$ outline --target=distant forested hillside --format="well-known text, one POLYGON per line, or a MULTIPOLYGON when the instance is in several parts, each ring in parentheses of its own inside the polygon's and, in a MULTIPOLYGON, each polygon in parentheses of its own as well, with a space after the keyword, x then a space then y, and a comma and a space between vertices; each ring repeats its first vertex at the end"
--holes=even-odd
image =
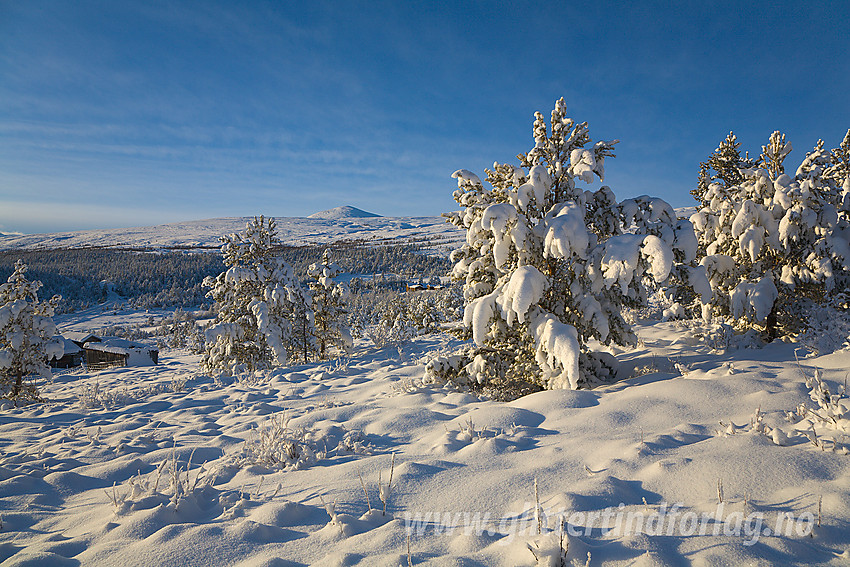
MULTIPOLYGON (((28 279, 41 281, 44 285, 39 297, 48 298, 55 294, 63 296, 60 312, 76 311, 105 301, 109 287, 128 300, 129 305, 139 308, 189 307, 210 304, 202 283, 206 276, 216 275, 225 269, 220 255, 215 252, 133 251, 110 249, 71 249, 63 250, 0 251, 0 281, 5 281, 12 272, 14 263, 20 258, 29 266, 28 279)), ((374 247, 331 247, 333 259, 347 272, 360 274, 395 273, 411 279, 445 275, 450 267, 447 259, 421 254, 414 245, 374 247)), ((288 261, 300 277, 305 281, 307 267, 321 258, 323 246, 282 247, 280 255, 288 261)))

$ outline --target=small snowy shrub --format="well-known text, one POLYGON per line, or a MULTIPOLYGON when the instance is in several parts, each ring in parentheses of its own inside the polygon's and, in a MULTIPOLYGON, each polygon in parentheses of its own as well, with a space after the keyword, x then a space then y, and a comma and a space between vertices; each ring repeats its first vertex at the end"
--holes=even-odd
MULTIPOLYGON (((536 113, 533 128, 535 147, 519 156, 520 166, 496 163, 487 173, 488 189, 475 174, 463 169, 452 174, 459 182, 453 197, 464 210, 444 215, 453 223, 467 232, 466 243, 452 254, 454 280, 464 281, 464 327, 476 345, 463 369, 452 367, 443 377, 483 385, 498 381, 508 384, 521 382, 547 388, 574 388, 591 386, 616 374, 616 362, 612 357, 591 353, 587 345, 591 338, 606 344, 631 345, 636 339, 622 313, 623 307, 640 305, 647 297, 647 283, 662 284, 675 272, 684 285, 691 285, 687 263, 694 259, 697 244, 689 220, 677 220, 672 208, 663 200, 644 196, 618 202, 607 185, 594 192, 580 188, 577 183, 591 184, 595 178, 604 179, 604 159, 612 157, 615 141, 591 141, 587 123, 578 123, 567 117, 563 98, 556 103, 548 125, 541 113, 536 113)), ((436 362, 431 371, 436 380, 442 376, 436 362)))
POLYGON ((448 382, 461 385, 468 385, 469 375, 465 372, 465 368, 471 363, 474 355, 474 348, 470 345, 466 345, 453 354, 443 354, 435 355, 426 362, 425 377, 425 383, 427 384, 448 382))
POLYGON ((675 302, 663 310, 663 320, 665 321, 677 319, 683 319, 686 315, 684 307, 678 302, 675 302))
POLYGON ((200 511, 218 513, 222 519, 231 519, 240 508, 245 506, 245 497, 240 491, 238 495, 233 491, 224 493, 213 486, 217 476, 217 470, 207 468, 206 461, 192 469, 195 450, 191 452, 186 463, 182 463, 178 458, 175 444, 170 457, 161 462, 155 469, 145 476, 139 471, 137 475, 129 478, 124 486, 119 487, 115 482, 110 489, 104 491, 107 497, 112 504, 116 517, 131 515, 136 512, 155 509, 161 507, 172 512, 167 517, 177 524, 195 520, 200 511))
POLYGON ((335 449, 338 454, 342 453, 364 455, 371 455, 374 450, 361 430, 345 430, 345 432, 339 441, 335 449))
POLYGON ((206 348, 201 364, 205 371, 231 374, 262 369, 284 364, 291 360, 306 360, 314 350, 312 339, 312 317, 308 293, 295 278, 289 265, 276 255, 276 249, 282 245, 277 236, 275 221, 261 216, 248 223, 245 232, 222 237, 222 253, 227 270, 214 278, 207 278, 203 284, 211 289, 208 294, 215 302, 218 312, 215 323, 206 330, 206 348))
POLYGON ((165 393, 186 392, 188 379, 179 375, 168 382, 161 382, 131 389, 125 386, 108 389, 101 387, 99 380, 95 380, 93 385, 90 381, 77 390, 76 395, 78 403, 83 409, 89 409, 101 407, 105 409, 115 409, 122 406, 148 400, 154 396, 165 393))
POLYGON ((823 379, 820 370, 815 368, 810 376, 800 365, 799 369, 809 390, 809 397, 816 407, 812 407, 803 401, 793 411, 783 411, 785 420, 794 426, 786 432, 778 425, 771 426, 766 423, 765 416, 760 407, 753 412, 748 426, 737 426, 733 422, 725 423, 721 420, 718 435, 727 436, 747 432, 764 435, 780 446, 797 445, 790 438, 801 436, 807 438, 811 444, 822 450, 850 454, 846 442, 850 427, 850 406, 846 393, 846 384, 840 385, 834 393, 823 379))
POLYGON ((289 426, 289 420, 283 416, 273 416, 265 425, 253 430, 250 438, 246 441, 239 461, 241 465, 259 464, 270 468, 289 469, 303 469, 315 463, 319 457, 309 441, 309 432, 301 428, 293 428, 289 426))
POLYGON ((818 355, 828 354, 846 347, 850 341, 850 298, 846 292, 840 292, 830 296, 823 304, 815 304, 810 301, 801 300, 793 304, 791 315, 806 321, 806 329, 799 337, 799 342, 808 348, 813 354, 818 355))
POLYGON ((793 176, 785 174, 783 162, 792 149, 780 132, 774 132, 757 162, 740 156, 734 136, 730 134, 713 157, 723 154, 722 163, 713 166, 719 173, 707 179, 708 167, 704 163, 696 197, 701 205, 691 219, 699 239, 700 265, 705 269, 711 289, 711 303, 705 314, 731 318, 739 328, 759 328, 771 339, 779 332, 794 333, 799 331, 803 322, 791 312, 793 303, 807 299, 819 304, 831 293, 846 286, 850 278, 850 130, 840 147, 830 151, 825 150, 822 141, 805 158, 793 176))
POLYGON ((15 398, 25 394, 37 399, 38 392, 34 385, 25 385, 23 381, 25 377, 33 375, 49 379, 51 375, 51 370, 47 363, 50 358, 60 358, 64 352, 63 341, 54 339, 56 329, 52 316, 60 299, 57 295, 47 302, 39 302, 38 291, 42 285, 40 281, 29 282, 25 276, 27 267, 18 259, 13 273, 4 284, 0 285, 0 395, 15 398))
POLYGON ((823 443, 826 439, 833 450, 838 448, 837 438, 844 440, 850 432, 850 403, 847 398, 846 383, 838 387, 837 391, 833 393, 823 379, 820 370, 815 368, 812 374, 808 374, 800 367, 803 374, 806 386, 810 389, 809 396, 817 407, 812 409, 802 402, 793 412, 786 412, 786 419, 792 423, 807 421, 810 425, 810 431, 807 435, 813 444, 823 449, 828 447, 823 443))
POLYGON ((79 405, 85 409, 89 409, 100 407, 106 409, 119 407, 137 401, 137 400, 126 387, 107 390, 100 387, 100 383, 96 380, 93 384, 87 383, 78 391, 77 396, 79 405))

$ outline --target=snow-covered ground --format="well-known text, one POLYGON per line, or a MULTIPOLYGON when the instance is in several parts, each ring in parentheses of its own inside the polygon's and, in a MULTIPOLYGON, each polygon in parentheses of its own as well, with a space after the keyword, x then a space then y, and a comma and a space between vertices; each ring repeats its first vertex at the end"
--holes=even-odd
MULTIPOLYGON (((817 409, 803 378, 819 369, 832 392, 846 379, 850 350, 795 361, 795 345, 778 342, 761 349, 714 352, 684 323, 639 324, 640 348, 618 352, 625 380, 591 391, 545 391, 505 404, 422 383, 424 355, 454 346, 446 335, 425 336, 403 347, 379 350, 361 341, 352 359, 290 368, 223 383, 198 373, 197 357, 180 350, 162 351, 160 366, 57 375, 44 391, 48 403, 0 410, 0 562, 4 565, 100 565, 387 566, 412 565, 535 566, 530 544, 545 565, 547 553, 557 553, 560 516, 567 521, 567 557, 575 565, 611 565, 850 565, 850 434, 846 418, 833 425, 816 423, 817 447, 811 440, 812 417, 789 421, 785 415, 803 403, 817 409)), ((65 318, 64 328, 80 328, 81 323, 65 318)))
MULTIPOLYGON (((365 245, 415 243, 449 250, 464 239, 464 233, 440 217, 412 217, 348 216, 344 214, 329 214, 313 218, 293 217, 276 217, 278 235, 283 243, 291 245, 322 244, 343 241, 361 241, 365 245)), ((93 230, 33 235, 0 235, 0 249, 37 249, 103 247, 156 249, 167 248, 219 248, 222 235, 243 231, 250 217, 233 217, 182 222, 148 227, 93 230)))

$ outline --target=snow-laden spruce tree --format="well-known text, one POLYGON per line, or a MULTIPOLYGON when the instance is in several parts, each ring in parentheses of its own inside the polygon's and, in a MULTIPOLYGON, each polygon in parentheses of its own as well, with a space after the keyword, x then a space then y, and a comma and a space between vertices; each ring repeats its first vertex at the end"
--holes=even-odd
POLYGON ((314 323, 314 330, 319 359, 324 360, 330 357, 333 352, 341 355, 350 351, 353 343, 347 322, 346 295, 346 288, 334 279, 342 273, 342 269, 330 260, 330 252, 326 249, 323 253, 321 262, 312 264, 308 267, 308 275, 315 280, 309 283, 312 297, 312 307, 314 323))
POLYGON ((215 323, 206 330, 206 350, 201 363, 204 370, 229 374, 262 369, 285 364, 290 360, 307 359, 312 351, 312 318, 309 312, 309 295, 294 276, 290 266, 276 255, 281 244, 277 236, 275 220, 260 216, 247 223, 245 232, 222 236, 222 254, 227 270, 214 278, 207 277, 203 284, 211 289, 208 294, 214 301, 218 311, 215 323))
POLYGON ((755 166, 755 162, 749 158, 748 154, 742 157, 740 153, 740 143, 734 133, 730 132, 728 136, 724 139, 706 161, 700 163, 697 188, 691 191, 695 199, 700 202, 700 206, 704 206, 708 203, 702 202, 702 198, 707 195, 708 186, 712 183, 719 183, 722 189, 728 189, 741 183, 744 179, 741 170, 755 166))
POLYGON ((22 261, 18 259, 13 273, 4 284, 0 285, 0 395, 7 397, 16 398, 26 393, 35 398, 39 392, 32 387, 26 388, 23 381, 25 377, 33 375, 50 379, 51 371, 47 361, 52 358, 60 358, 64 352, 64 343, 54 338, 57 330, 52 317, 60 298, 55 296, 47 302, 39 302, 38 291, 42 286, 40 281, 27 281, 25 274, 27 267, 22 261))
POLYGON ((687 268, 676 263, 691 261, 697 249, 692 227, 687 220, 678 221, 670 205, 660 199, 643 196, 618 203, 610 187, 604 186, 594 192, 584 190, 577 182, 589 185, 597 178, 603 181, 605 159, 613 156, 614 141, 591 141, 587 123, 577 123, 567 116, 563 98, 556 103, 548 125, 541 113, 536 113, 533 128, 534 148, 518 157, 521 166, 497 163, 487 173, 488 188, 467 169, 453 173, 459 184, 453 196, 464 210, 446 215, 451 223, 466 230, 466 243, 452 254, 454 279, 464 281, 464 324, 475 344, 457 355, 433 359, 428 370, 431 377, 526 392, 521 383, 548 388, 576 388, 590 385, 613 375, 617 363, 609 354, 590 352, 587 341, 593 338, 605 344, 631 345, 636 339, 622 313, 623 306, 636 306, 646 299, 646 283, 664 283, 676 268, 684 281, 689 279, 687 268))
POLYGON ((847 284, 850 267, 850 180, 850 131, 840 147, 830 152, 824 149, 822 141, 806 156, 793 177, 785 172, 784 162, 792 148, 780 132, 773 132, 757 163, 741 163, 738 169, 739 179, 736 184, 716 181, 708 184, 696 198, 701 204, 691 218, 700 243, 701 265, 706 269, 713 293, 710 312, 716 316, 730 317, 740 328, 758 327, 771 339, 778 331, 799 329, 800 320, 794 313, 793 305, 803 299, 820 302, 833 290, 842 289, 847 284))

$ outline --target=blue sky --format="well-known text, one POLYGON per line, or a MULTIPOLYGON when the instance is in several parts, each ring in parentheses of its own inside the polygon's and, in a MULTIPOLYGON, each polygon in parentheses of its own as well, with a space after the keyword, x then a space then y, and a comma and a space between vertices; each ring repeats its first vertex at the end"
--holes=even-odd
POLYGON ((564 95, 571 117, 588 122, 593 139, 620 139, 616 158, 606 162, 607 181, 619 198, 647 194, 663 197, 676 206, 689 206, 699 164, 732 129, 746 148, 756 155, 772 130, 781 129, 796 148, 787 161, 795 166, 820 137, 834 148, 850 126, 850 2, 402 2, 75 1, 0 0, 0 231, 38 232, 143 225, 224 216, 302 216, 346 203, 384 215, 434 215, 454 209, 452 172, 462 167, 481 173, 495 161, 509 161, 530 148, 533 111, 548 113, 556 99, 564 95))

